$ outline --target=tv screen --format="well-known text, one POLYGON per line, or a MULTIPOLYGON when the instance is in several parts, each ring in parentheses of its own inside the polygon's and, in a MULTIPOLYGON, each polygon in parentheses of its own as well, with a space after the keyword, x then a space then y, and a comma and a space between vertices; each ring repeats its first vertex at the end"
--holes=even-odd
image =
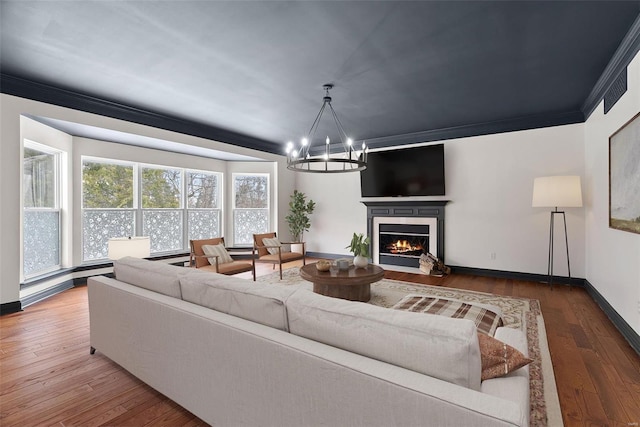
POLYGON ((444 154, 444 144, 439 144, 414 148, 376 152, 368 153, 367 168, 360 172, 361 180, 361 197, 429 196, 445 195, 444 154))

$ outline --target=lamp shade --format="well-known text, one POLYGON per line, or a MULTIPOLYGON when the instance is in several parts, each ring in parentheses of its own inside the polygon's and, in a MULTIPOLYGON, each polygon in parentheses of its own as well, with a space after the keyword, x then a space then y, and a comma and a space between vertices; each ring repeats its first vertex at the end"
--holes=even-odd
POLYGON ((115 260, 128 256, 140 258, 150 257, 150 238, 138 236, 136 237, 130 237, 112 238, 108 240, 108 259, 115 260))
POLYGON ((582 200, 580 176, 549 176, 547 177, 539 177, 534 179, 532 206, 535 207, 582 207, 582 200))

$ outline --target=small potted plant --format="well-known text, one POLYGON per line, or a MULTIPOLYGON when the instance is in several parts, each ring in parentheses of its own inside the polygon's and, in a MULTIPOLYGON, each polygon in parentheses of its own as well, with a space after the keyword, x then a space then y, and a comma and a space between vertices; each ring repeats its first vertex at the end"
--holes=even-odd
POLYGON ((350 245, 345 248, 349 249, 353 254, 354 258, 353 262, 355 266, 359 268, 363 268, 367 267, 368 263, 369 249, 370 240, 368 236, 366 237, 361 233, 354 233, 351 241, 350 245))

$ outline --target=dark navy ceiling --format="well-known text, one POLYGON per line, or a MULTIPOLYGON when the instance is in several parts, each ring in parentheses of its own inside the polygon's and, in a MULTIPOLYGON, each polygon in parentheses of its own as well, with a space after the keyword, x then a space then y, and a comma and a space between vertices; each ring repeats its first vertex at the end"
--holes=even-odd
MULTIPOLYGON (((354 2, 314 1, 292 2, 146 1, 1 1, 0 89, 7 93, 280 154, 287 139, 300 139, 308 130, 322 103, 322 84, 333 83, 333 105, 346 131, 356 140, 367 140, 375 147, 584 121, 607 90, 607 77, 614 78, 638 49, 640 1, 474 1, 466 2, 410 1, 354 2)), ((325 122, 318 133, 334 135, 325 122)))

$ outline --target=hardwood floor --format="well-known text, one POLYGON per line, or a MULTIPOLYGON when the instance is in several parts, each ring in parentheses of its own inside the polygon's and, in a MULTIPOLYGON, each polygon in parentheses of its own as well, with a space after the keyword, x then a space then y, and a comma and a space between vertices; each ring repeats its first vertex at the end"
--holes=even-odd
MULTIPOLYGON (((139 381, 98 352, 89 356, 89 324, 86 287, 77 287, 26 308, 23 312, 0 317, 0 426, 185 426, 206 425, 202 421, 178 405, 139 381)), ((565 426, 636 426, 640 424, 640 359, 588 294, 582 289, 556 285, 551 291, 546 285, 532 282, 461 275, 452 275, 442 278, 387 271, 385 278, 538 299, 544 316, 565 426)), ((257 274, 264 275, 273 272, 269 265, 258 265, 257 274)))

